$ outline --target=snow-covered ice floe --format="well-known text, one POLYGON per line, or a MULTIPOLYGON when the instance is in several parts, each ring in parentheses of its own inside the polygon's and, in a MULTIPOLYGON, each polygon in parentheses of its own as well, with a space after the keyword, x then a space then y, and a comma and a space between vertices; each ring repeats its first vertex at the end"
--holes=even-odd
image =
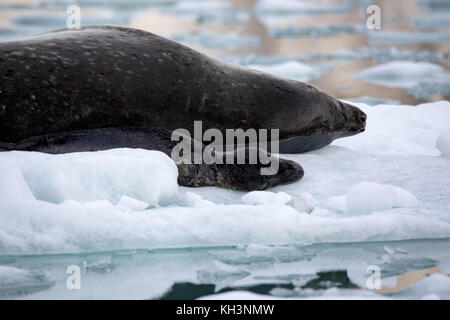
POLYGON ((278 187, 265 193, 244 193, 214 188, 187 189, 176 185, 177 169, 170 158, 156 151, 122 149, 100 152, 51 155, 32 152, 0 152, 0 254, 69 252, 218 245, 275 244, 417 239, 450 237, 449 195, 450 181, 450 163, 447 156, 450 103, 444 101, 417 106, 387 105, 371 106, 358 104, 368 115, 367 133, 336 141, 327 148, 305 154, 283 156, 303 164, 306 172, 305 179, 295 184, 278 187))
POLYGON ((368 115, 367 131, 356 136, 338 140, 327 148, 304 154, 282 156, 301 163, 307 173, 302 181, 263 192, 246 193, 216 188, 191 189, 177 186, 177 170, 170 157, 155 151, 127 149, 60 155, 50 155, 33 152, 0 152, 0 296, 4 297, 49 298, 123 298, 132 299, 159 298, 177 289, 174 283, 213 284, 213 289, 203 294, 203 299, 305 299, 382 299, 389 298, 450 299, 449 285, 450 256, 448 252, 450 237, 450 181, 449 134, 450 102, 442 101, 417 106, 356 104, 368 115), (399 292, 388 296, 364 289, 368 264, 381 266, 384 289, 399 292), (83 290, 67 290, 65 269, 73 264, 84 267, 83 290), (249 292, 249 287, 271 283, 264 296, 249 292), (411 272, 418 283, 405 282, 411 272), (134 290, 122 290, 125 285, 134 290), (416 276, 423 269, 422 278, 416 276))

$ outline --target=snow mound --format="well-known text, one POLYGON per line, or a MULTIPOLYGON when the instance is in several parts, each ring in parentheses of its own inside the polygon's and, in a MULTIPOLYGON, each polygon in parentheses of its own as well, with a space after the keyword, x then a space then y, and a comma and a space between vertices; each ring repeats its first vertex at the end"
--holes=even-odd
POLYGON ((303 193, 301 194, 292 196, 291 201, 288 202, 288 206, 289 205, 296 209, 297 211, 307 213, 312 213, 315 207, 315 200, 313 196, 309 193, 303 193))
POLYGON ((0 163, 7 163, 0 166, 0 174, 5 178, 0 180, 0 199, 15 192, 30 199, 29 189, 36 199, 54 203, 60 203, 66 200, 74 200, 80 202, 86 202, 105 199, 113 203, 118 203, 122 196, 128 196, 147 203, 156 204, 170 199, 177 191, 177 180, 178 172, 174 163, 167 155, 156 151, 121 149, 97 152, 75 153, 59 155, 52 155, 34 152, 6 152, 0 153, 0 163))
POLYGON ((447 130, 447 131, 440 133, 437 140, 436 144, 436 148, 440 151, 443 156, 450 156, 450 130, 447 130))
POLYGON ((343 147, 359 152, 379 154, 416 155, 439 156, 440 152, 436 146, 437 139, 440 133, 445 132, 449 129, 448 119, 450 119, 450 102, 446 101, 432 103, 415 106, 395 105, 381 105, 372 107, 362 104, 355 104, 360 108, 368 115, 366 132, 353 137, 349 139, 340 139, 333 142, 334 145, 343 147))
POLYGON ((371 182, 361 182, 350 188, 346 195, 347 211, 352 214, 365 214, 377 211, 382 211, 394 208, 409 207, 413 207, 417 206, 418 202, 414 195, 401 188, 389 185, 383 185, 371 182))
POLYGON ((284 192, 275 193, 267 191, 255 191, 245 194, 241 199, 244 204, 253 205, 286 205, 292 198, 291 196, 284 192))

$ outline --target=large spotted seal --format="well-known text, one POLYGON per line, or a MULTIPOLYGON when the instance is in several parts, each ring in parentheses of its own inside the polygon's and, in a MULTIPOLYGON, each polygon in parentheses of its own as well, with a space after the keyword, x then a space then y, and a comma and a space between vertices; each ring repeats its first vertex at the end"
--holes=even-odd
MULTIPOLYGON (((163 129, 133 128, 107 128, 103 129, 96 129, 56 133, 28 138, 18 143, 0 143, 0 151, 18 150, 23 151, 35 151, 56 154, 75 152, 85 152, 121 148, 138 148, 161 151, 170 156, 177 142, 171 140, 173 132, 163 129)), ((278 158, 278 169, 275 175, 262 175, 260 168, 265 167, 261 163, 249 164, 247 160, 243 165, 234 160, 234 164, 227 164, 224 159, 222 164, 186 164, 181 162, 177 164, 179 174, 178 183, 183 186, 194 187, 215 186, 244 191, 261 190, 276 186, 295 182, 301 179, 304 174, 303 168, 294 162, 278 158)), ((203 151, 205 146, 201 146, 199 152, 203 151)), ((220 155, 225 158, 225 153, 220 155)), ((247 159, 249 154, 247 151, 247 159)))
POLYGON ((285 153, 305 152, 326 146, 335 139, 364 131, 366 115, 355 107, 341 102, 308 84, 277 78, 261 72, 224 63, 206 56, 187 47, 148 32, 121 27, 93 26, 75 30, 62 29, 21 40, 0 43, 0 141, 12 143, 34 136, 61 132, 119 127, 134 127, 175 129, 184 128, 193 131, 193 120, 203 120, 203 129, 214 128, 222 130, 235 128, 250 129, 280 129, 280 152, 285 153))

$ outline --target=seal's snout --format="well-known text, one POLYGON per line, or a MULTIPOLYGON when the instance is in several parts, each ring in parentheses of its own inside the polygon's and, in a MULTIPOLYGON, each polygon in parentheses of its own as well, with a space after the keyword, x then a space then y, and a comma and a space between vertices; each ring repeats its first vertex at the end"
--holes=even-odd
POLYGON ((359 133, 364 132, 366 128, 366 124, 367 116, 363 111, 356 107, 352 105, 345 103, 341 102, 344 111, 346 116, 345 117, 347 120, 347 126, 349 133, 355 134, 359 133))
POLYGON ((364 132, 366 128, 366 124, 367 116, 364 112, 358 109, 358 113, 357 117, 359 121, 360 132, 364 132))
POLYGON ((270 176, 267 187, 275 187, 275 186, 288 184, 296 182, 302 179, 304 175, 304 169, 297 163, 293 161, 283 159, 279 159, 279 169, 277 174, 270 176))

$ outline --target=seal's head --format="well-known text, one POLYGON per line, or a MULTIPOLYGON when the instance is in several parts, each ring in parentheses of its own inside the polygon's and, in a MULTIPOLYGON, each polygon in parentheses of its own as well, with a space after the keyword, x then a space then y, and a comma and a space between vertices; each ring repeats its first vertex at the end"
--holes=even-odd
MULTIPOLYGON (((308 126, 311 130, 311 134, 321 133, 322 134, 337 134, 336 137, 347 136, 357 134, 365 131, 366 121, 367 117, 365 113, 358 108, 350 104, 343 102, 320 90, 310 85, 306 84, 308 95, 312 99, 308 105, 310 117, 309 121, 311 121, 308 126)), ((304 126, 304 120, 300 118, 299 121, 304 126)))
POLYGON ((308 84, 298 82, 290 83, 303 88, 297 91, 296 103, 282 106, 283 111, 276 114, 272 114, 272 117, 279 117, 275 122, 282 124, 280 131, 280 153, 301 153, 322 148, 329 144, 336 139, 351 136, 365 131, 367 115, 358 108, 350 104, 338 100, 324 92, 308 84))

